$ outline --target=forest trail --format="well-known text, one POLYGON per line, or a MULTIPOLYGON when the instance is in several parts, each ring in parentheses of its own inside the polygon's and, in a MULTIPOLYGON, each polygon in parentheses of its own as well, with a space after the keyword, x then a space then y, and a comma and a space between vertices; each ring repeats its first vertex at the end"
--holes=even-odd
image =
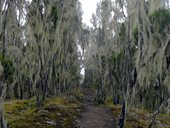
POLYGON ((93 102, 94 95, 95 95, 93 91, 87 88, 82 89, 84 90, 85 99, 84 100, 84 110, 80 115, 80 120, 79 118, 80 122, 79 121, 80 125, 80 128, 114 128, 115 126, 113 117, 112 112, 109 108, 99 106, 95 106, 95 104, 93 102))

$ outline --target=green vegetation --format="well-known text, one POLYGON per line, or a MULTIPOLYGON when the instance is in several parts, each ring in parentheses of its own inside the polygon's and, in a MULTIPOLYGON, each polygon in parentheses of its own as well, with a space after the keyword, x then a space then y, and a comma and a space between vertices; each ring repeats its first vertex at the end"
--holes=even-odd
MULTIPOLYGON (((131 107, 130 106, 128 113, 127 112, 126 123, 126 128, 148 128, 152 121, 152 115, 153 113, 149 110, 139 108, 141 109, 139 109, 131 107)), ((169 128, 170 126, 170 116, 167 114, 159 114, 156 119, 157 125, 157 126, 153 128, 169 128)), ((119 105, 115 105, 108 103, 107 102, 106 106, 110 107, 112 110, 114 118, 116 121, 118 123, 121 111, 121 106, 119 105)))
MULTIPOLYGON (((168 32, 169 34, 170 24, 170 11, 167 9, 159 9, 157 10, 156 10, 148 16, 149 18, 149 20, 151 24, 151 29, 150 27, 152 34, 153 32, 155 33, 157 32, 163 35, 164 35, 168 32)), ((133 37, 133 40, 136 45, 139 45, 137 44, 138 42, 138 27, 135 27, 135 28, 132 33, 133 37)), ((147 34, 149 34, 148 31, 147 34)))
POLYGON ((133 40, 136 46, 138 45, 138 28, 136 26, 132 34, 133 36, 133 40))
POLYGON ((170 26, 170 11, 167 9, 159 9, 155 11, 149 16, 150 21, 153 25, 153 29, 156 30, 158 30, 159 33, 164 33, 166 28, 168 30, 170 26))
POLYGON ((113 53, 112 52, 112 56, 110 58, 111 62, 113 63, 111 64, 114 64, 118 61, 120 61, 124 59, 125 58, 125 54, 124 51, 121 51, 121 52, 117 54, 113 53))
POLYGON ((54 29, 55 31, 56 27, 56 26, 59 19, 59 15, 58 17, 59 13, 58 10, 56 6, 52 6, 51 9, 51 18, 50 16, 52 23, 53 21, 54 29))
POLYGON ((7 81, 7 82, 12 83, 13 80, 14 70, 13 64, 11 59, 9 58, 3 58, 2 54, 0 54, 0 61, 4 69, 4 76, 7 81))
POLYGON ((4 107, 6 114, 5 116, 7 117, 8 121, 9 128, 38 128, 42 127, 49 128, 69 128, 73 127, 75 118, 77 117, 79 112, 81 108, 81 104, 78 101, 72 100, 66 97, 65 98, 57 97, 55 98, 47 98, 44 103, 44 106, 41 108, 37 109, 35 105, 35 100, 34 98, 29 100, 14 100, 6 102, 4 107))
POLYGON ((68 128, 73 126, 74 121, 80 110, 81 106, 80 102, 86 100, 91 102, 93 100, 97 104, 106 104, 112 108, 114 117, 118 120, 120 119, 119 128, 126 127, 139 127, 143 128, 151 125, 161 127, 169 127, 169 117, 164 113, 170 113, 170 15, 170 0, 100 0, 97 5, 96 13, 92 15, 91 26, 87 26, 83 23, 82 18, 83 10, 82 12, 80 0, 31 0, 27 1, 17 0, 16 2, 8 0, 1 0, 0 9, 0 26, 0 90, 0 127, 6 128, 7 123, 10 128, 28 128, 51 127, 68 128), (82 94, 81 86, 90 88, 96 93, 94 98, 89 100, 82 94), (156 111, 155 118, 152 122, 152 111, 156 111), (85 75, 80 74, 85 70, 85 75), (5 102, 5 108, 2 107, 5 102), (122 103, 122 112, 120 106, 122 103), (6 117, 4 119, 4 112, 6 117), (163 111, 158 109, 164 109, 163 111))

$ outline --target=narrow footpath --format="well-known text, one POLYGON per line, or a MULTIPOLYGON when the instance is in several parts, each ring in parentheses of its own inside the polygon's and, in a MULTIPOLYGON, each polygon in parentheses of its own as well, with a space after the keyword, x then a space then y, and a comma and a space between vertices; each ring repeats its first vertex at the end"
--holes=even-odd
POLYGON ((80 115, 79 123, 80 127, 81 128, 115 128, 114 120, 113 117, 112 112, 109 108, 98 106, 97 106, 93 103, 94 95, 95 95, 93 91, 87 88, 82 89, 84 90, 85 97, 84 102, 84 110, 80 115))

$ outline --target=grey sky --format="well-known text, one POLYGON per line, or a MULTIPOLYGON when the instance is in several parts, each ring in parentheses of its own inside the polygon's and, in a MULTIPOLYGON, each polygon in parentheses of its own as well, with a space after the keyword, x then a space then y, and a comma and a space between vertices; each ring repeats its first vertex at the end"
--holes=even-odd
POLYGON ((91 25, 90 20, 92 16, 92 13, 95 13, 96 9, 96 6, 97 2, 101 1, 99 0, 80 0, 80 1, 82 4, 82 8, 84 12, 83 17, 83 23, 85 23, 90 26, 91 25))

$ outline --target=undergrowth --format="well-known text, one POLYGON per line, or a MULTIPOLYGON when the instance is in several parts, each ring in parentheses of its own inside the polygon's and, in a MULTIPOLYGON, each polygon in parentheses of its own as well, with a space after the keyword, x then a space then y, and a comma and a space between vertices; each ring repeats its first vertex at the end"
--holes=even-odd
MULTIPOLYGON (((152 119, 152 114, 154 113, 149 110, 133 108, 129 108, 127 113, 126 120, 126 128, 149 128, 150 123, 151 125, 152 119)), ((166 114, 158 114, 158 116, 156 118, 156 127, 154 128, 170 128, 170 115, 166 114)), ((112 110, 115 121, 118 123, 119 119, 119 116, 121 112, 121 106, 119 105, 114 105, 110 103, 107 103, 106 106, 110 108, 112 109, 110 110, 112 110)))
POLYGON ((46 99, 44 103, 44 107, 40 108, 42 109, 37 109, 35 105, 35 101, 34 98, 29 100, 14 100, 6 102, 5 101, 4 109, 6 114, 5 115, 7 119, 9 128, 56 128, 69 128, 73 127, 75 118, 78 116, 81 106, 81 105, 78 101, 71 99, 67 97, 57 97, 52 99, 50 98, 46 99))

